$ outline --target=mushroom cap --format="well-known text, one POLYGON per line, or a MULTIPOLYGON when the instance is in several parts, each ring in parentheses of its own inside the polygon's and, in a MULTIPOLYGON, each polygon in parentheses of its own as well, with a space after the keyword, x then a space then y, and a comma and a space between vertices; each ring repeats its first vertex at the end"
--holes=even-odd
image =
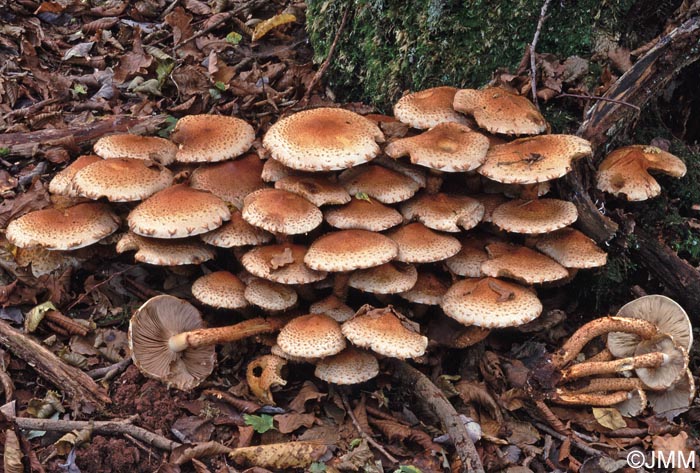
POLYGON ((311 173, 305 173, 293 169, 284 165, 278 161, 272 158, 268 158, 264 163, 263 168, 261 173, 261 177, 264 182, 275 182, 285 177, 297 175, 311 175, 311 173))
POLYGON ((422 194, 406 202, 401 205, 401 213, 406 220, 415 220, 434 230, 449 232, 458 232, 463 229, 468 230, 476 226, 483 219, 484 207, 478 200, 466 196, 456 195, 450 195, 442 193, 422 194))
POLYGON ((649 173, 649 171, 657 171, 678 178, 683 177, 687 170, 685 163, 674 155, 653 146, 633 145, 614 150, 600 164, 596 179, 596 187, 600 190, 616 195, 624 194, 629 201, 642 201, 659 195, 661 191, 660 185, 649 173))
POLYGON ((685 374, 688 367, 688 355, 685 349, 675 342, 672 337, 666 334, 661 334, 649 340, 642 340, 635 350, 634 355, 637 356, 655 352, 660 352, 667 355, 667 360, 660 366, 656 368, 636 368, 635 372, 646 387, 652 390, 665 390, 669 388, 679 381, 685 374))
POLYGON ((332 226, 339 229, 359 229, 377 232, 386 230, 403 222, 403 218, 397 210, 372 199, 366 200, 365 199, 353 198, 349 203, 343 206, 326 210, 324 214, 325 220, 332 226))
POLYGON ((102 161, 102 158, 96 155, 82 155, 65 168, 56 174, 49 183, 48 191, 52 194, 62 195, 72 197, 77 197, 78 195, 77 191, 72 187, 73 178, 78 171, 89 165, 98 161, 102 161))
POLYGON ((210 306, 223 309, 239 309, 247 306, 248 304, 244 295, 247 286, 235 275, 227 271, 218 271, 202 276, 193 282, 191 290, 193 296, 199 301, 210 306))
POLYGON ((637 388, 628 393, 629 398, 626 400, 613 406, 619 411, 622 416, 629 417, 635 417, 641 415, 647 404, 647 394, 641 389, 637 388))
POLYGON ((351 201, 351 197, 344 187, 326 177, 320 176, 313 176, 298 175, 294 176, 287 176, 275 182, 275 188, 290 192, 299 195, 318 207, 325 205, 338 205, 345 204, 351 201))
POLYGON ((401 122, 406 123, 414 128, 424 129, 433 127, 445 122, 467 124, 466 118, 455 111, 452 105, 456 93, 458 89, 455 87, 444 86, 440 87, 435 87, 404 95, 394 106, 394 114, 401 122))
POLYGON ((86 247, 115 232, 120 224, 120 219, 111 211, 107 205, 99 203, 84 203, 63 209, 49 208, 30 212, 10 222, 7 227, 5 236, 9 242, 20 248, 43 248, 53 250, 71 250, 86 247))
POLYGON ((512 184, 534 184, 562 177, 572 170, 572 161, 592 154, 591 143, 584 139, 573 135, 542 135, 523 138, 504 144, 495 146, 489 149, 484 163, 477 171, 481 175, 498 182, 512 184))
POLYGON ((678 382, 669 389, 662 391, 650 391, 648 394, 648 400, 655 414, 663 416, 669 421, 678 415, 688 410, 695 396, 695 384, 693 374, 688 368, 685 373, 678 382))
POLYGON ((392 240, 381 234, 363 230, 353 229, 327 233, 313 242, 304 258, 304 263, 309 267, 315 270, 337 272, 368 268, 381 265, 390 261, 398 255, 398 247, 392 240))
POLYGON ((399 294, 400 297, 414 303, 429 305, 439 305, 443 298, 449 287, 448 283, 434 273, 426 271, 421 271, 418 275, 416 283, 408 290, 399 294))
POLYGON ((402 359, 419 357, 425 353, 428 341, 427 337, 420 335, 418 324, 409 320, 389 306, 381 309, 376 309, 370 306, 365 306, 359 310, 355 316, 342 324, 342 332, 353 344, 362 348, 370 348, 375 352, 385 356, 394 357, 402 359))
MULTIPOLYGON (((634 300, 624 305, 618 312, 617 316, 635 318, 645 320, 653 323, 658 327, 659 333, 671 335, 672 339, 689 353, 693 343, 692 325, 688 316, 684 309, 672 299, 662 295, 647 295, 634 300)), ((607 343, 608 348, 614 356, 620 358, 632 356, 641 339, 637 335, 619 332, 612 332, 608 334, 607 343)))
POLYGON ((177 146, 169 140, 163 138, 150 136, 142 136, 126 133, 122 134, 116 134, 102 137, 94 144, 93 149, 96 154, 104 159, 119 158, 129 158, 154 161, 166 166, 170 164, 175 160, 175 156, 177 152, 177 146))
POLYGON ((607 261, 607 254, 596 245, 594 241, 578 230, 571 228, 564 228, 555 232, 543 235, 538 238, 535 245, 538 250, 553 259, 566 268, 576 268, 580 269, 604 266, 607 261))
POLYGON ((473 116, 479 127, 484 129, 491 133, 495 133, 511 135, 535 135, 547 131, 547 124, 544 118, 534 105, 527 98, 515 94, 504 89, 496 87, 488 87, 480 90, 472 89, 463 89, 456 92, 453 102, 453 106, 456 111, 473 116))
POLYGON ((474 325, 487 328, 498 328, 519 326, 537 318, 542 313, 542 305, 534 292, 517 284, 490 278, 468 279, 459 281, 452 285, 443 298, 441 306, 446 315, 465 325, 474 325))
POLYGON ((250 281, 245 289, 245 299, 252 304, 269 311, 280 311, 288 309, 294 306, 298 299, 296 291, 292 287, 264 279, 259 278, 255 278, 250 281))
POLYGON ((340 174, 339 179, 340 182, 353 197, 359 194, 363 194, 384 204, 390 204, 406 200, 412 197, 418 190, 420 186, 414 179, 399 172, 388 169, 382 166, 369 164, 344 171, 340 174))
POLYGON ((204 165, 194 170, 190 177, 190 186, 195 189, 208 191, 239 209, 243 207, 243 200, 245 196, 265 186, 261 176, 263 164, 257 155, 250 153, 239 159, 210 165, 204 165))
POLYGON ((526 284, 535 284, 560 280, 570 276, 567 270, 552 259, 527 247, 498 242, 490 244, 486 248, 489 255, 489 260, 484 262, 481 267, 482 272, 487 276, 496 278, 501 277, 513 279, 526 284))
POLYGON ((316 365, 315 372, 315 376, 327 382, 339 385, 350 385, 364 382, 377 376, 379 372, 379 367, 377 359, 370 353, 350 347, 348 347, 341 352, 335 355, 320 360, 316 365))
POLYGON ((242 218, 240 211, 231 211, 231 220, 215 230, 201 234, 200 237, 205 243, 219 247, 226 248, 265 244, 269 242, 273 239, 273 235, 264 230, 251 225, 242 218))
POLYGON ((76 173, 73 178, 73 186, 78 195, 84 196, 94 200, 104 197, 110 201, 119 202, 125 202, 142 200, 171 185, 173 181, 173 174, 165 167, 152 161, 130 158, 117 158, 100 160, 88 165, 76 173))
POLYGON ((485 249, 487 242, 483 237, 471 234, 461 238, 461 248, 459 252, 445 261, 445 264, 450 271, 459 276, 474 278, 478 278, 484 276, 481 269, 482 262, 488 261, 489 257, 485 249))
POLYGON ((396 259, 399 261, 409 263, 425 263, 441 261, 455 255, 460 251, 461 247, 460 241, 451 236, 440 234, 430 229, 421 223, 411 223, 393 230, 386 235, 395 242, 399 249, 396 259))
POLYGON ((293 356, 308 358, 321 358, 337 354, 346 348, 346 341, 338 322, 324 314, 308 314, 293 319, 281 329, 277 338, 277 343, 282 350, 293 356))
POLYGON ((270 350, 271 355, 274 355, 278 357, 293 363, 315 363, 319 360, 316 358, 297 357, 289 354, 283 350, 275 343, 270 350))
POLYGON ((354 316, 355 311, 343 301, 336 296, 332 294, 325 298, 315 302, 309 306, 309 313, 317 313, 326 314, 338 322, 341 323, 354 316))
POLYGON ((159 238, 182 238, 207 232, 218 228, 232 216, 225 202, 211 193, 194 189, 184 184, 176 184, 153 195, 132 210, 127 219, 130 229, 135 233, 143 236, 159 238))
POLYGON ((406 155, 410 156, 411 162, 418 165, 445 172, 466 172, 476 169, 485 162, 489 148, 489 141, 487 137, 472 130, 467 126, 455 123, 442 123, 419 135, 400 139, 392 142, 385 148, 385 153, 395 159, 406 155))
POLYGON ((374 158, 380 151, 377 142, 384 142, 384 135, 376 124, 353 112, 337 108, 318 108, 299 112, 282 119, 270 127, 263 139, 263 145, 270 153, 272 157, 281 163, 296 170, 309 171, 326 171, 344 169, 366 162, 374 158))
POLYGON ((177 122, 170 137, 178 146, 176 161, 189 163, 194 162, 217 162, 234 158, 242 154, 250 148, 255 138, 255 132, 252 126, 243 120, 234 117, 215 115, 189 115, 182 118, 177 122))
POLYGON ((305 284, 322 280, 326 277, 327 273, 323 271, 316 271, 304 265, 304 259, 308 249, 304 246, 288 243, 255 247, 242 256, 241 262, 247 271, 256 276, 265 279, 284 284, 305 284))
POLYGON ((538 199, 533 201, 512 200, 505 203, 496 208, 491 215, 492 223, 501 229, 508 232, 530 234, 537 234, 548 233, 565 227, 575 222, 578 217, 576 206, 572 202, 554 199, 538 199))
POLYGON ((175 266, 193 264, 199 264, 214 258, 214 251, 207 247, 199 241, 194 239, 184 239, 168 240, 143 237, 130 232, 123 235, 116 246, 116 253, 122 253, 128 251, 136 250, 135 261, 162 266, 175 266))
POLYGON ((390 262, 376 267, 358 270, 352 273, 348 281, 349 286, 364 292, 379 294, 393 294, 410 290, 415 284, 418 277, 418 273, 415 266, 398 262, 390 262))
POLYGON ((484 207, 484 214, 481 221, 487 223, 492 223, 493 221, 492 217, 493 213, 496 209, 505 203, 510 201, 506 197, 500 194, 477 194, 475 195, 471 195, 471 197, 480 202, 484 207))
POLYGON ((170 337, 185 332, 203 328, 203 322, 200 314, 195 307, 183 300, 167 295, 160 295, 150 299, 135 312, 130 321, 128 335, 133 362, 143 374, 156 379, 178 389, 187 391, 194 388, 210 375, 213 370, 216 359, 215 347, 213 345, 187 349, 180 352, 173 352, 169 346, 170 337))
POLYGON ((252 225, 268 231, 288 235, 308 233, 322 223, 323 215, 320 209, 303 197, 294 193, 278 189, 264 188, 256 191, 246 196, 242 210, 242 218, 252 225))
POLYGON ((389 169, 400 173, 413 179, 421 188, 427 185, 426 169, 415 166, 409 163, 390 158, 383 155, 381 155, 373 160, 373 164, 377 164, 389 169))

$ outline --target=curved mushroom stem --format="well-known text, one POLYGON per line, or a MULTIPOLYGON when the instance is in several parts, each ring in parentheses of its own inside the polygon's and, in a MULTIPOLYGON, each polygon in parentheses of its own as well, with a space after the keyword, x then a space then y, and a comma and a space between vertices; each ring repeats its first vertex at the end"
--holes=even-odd
POLYGON ((585 386, 578 388, 566 390, 561 388, 557 389, 557 393, 567 394, 571 395, 578 394, 597 393, 615 391, 631 391, 635 389, 643 388, 643 384, 639 378, 619 378, 595 378, 587 380, 587 384, 585 386))
POLYGON ((658 352, 647 353, 647 354, 604 362, 589 362, 576 364, 562 371, 562 381, 566 381, 599 374, 607 374, 616 372, 627 371, 640 368, 657 368, 663 365, 669 361, 670 357, 664 353, 658 352))
POLYGON ((588 342, 601 335, 611 332, 622 332, 635 334, 644 339, 648 339, 654 336, 658 331, 657 325, 645 320, 623 317, 611 316, 597 319, 586 324, 577 330, 562 347, 557 354, 552 356, 552 363, 555 369, 560 369, 574 359, 588 342))
POLYGON ((602 350, 588 359, 584 361, 587 362, 594 362, 610 361, 614 359, 614 357, 610 351, 606 348, 602 350))
POLYGON ((559 389, 556 396, 551 400, 557 404, 574 405, 605 406, 614 405, 625 401, 629 399, 631 395, 629 391, 619 391, 611 393, 594 393, 586 394, 559 392, 559 389))
POLYGON ((279 329, 283 326, 284 322, 281 318, 272 318, 268 319, 258 318, 254 318, 233 325, 222 327, 200 329, 173 335, 169 340, 169 347, 172 352, 181 352, 189 348, 204 346, 236 341, 257 335, 272 332, 279 329))

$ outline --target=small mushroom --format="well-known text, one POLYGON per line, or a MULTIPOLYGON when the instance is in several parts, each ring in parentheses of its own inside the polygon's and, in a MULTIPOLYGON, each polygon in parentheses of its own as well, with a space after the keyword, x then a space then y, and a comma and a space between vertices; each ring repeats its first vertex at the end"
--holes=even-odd
POLYGON ((318 361, 316 365, 315 374, 317 377, 327 382, 338 385, 347 385, 358 384, 369 380, 377 376, 379 372, 378 360, 370 353, 350 347, 346 347, 342 352, 318 361))
POLYGON ((188 115, 178 120, 171 135, 172 141, 178 145, 176 160, 183 163, 202 162, 218 162, 234 158, 242 154, 250 148, 255 138, 255 132, 252 126, 240 119, 228 116, 210 115, 199 114, 201 115, 188 115))
POLYGON ((199 301, 209 306, 224 309, 240 309, 246 307, 248 304, 244 295, 246 288, 245 284, 235 275, 227 271, 217 271, 203 276, 194 281, 191 291, 193 296, 199 301))
POLYGON ((346 170, 339 175, 339 181, 352 196, 363 194, 384 204, 390 204, 405 201, 412 197, 420 188, 420 184, 410 177, 396 171, 374 164, 367 164, 346 170))
POLYGON ((464 125, 468 123, 465 117, 453 109, 453 103, 457 88, 448 86, 440 86, 404 95, 394 106, 393 110, 395 117, 400 121, 418 129, 426 129, 434 127, 442 123, 458 123, 464 125))
POLYGON ((401 226, 387 233, 387 237, 394 241, 399 250, 395 260, 407 263, 425 263, 441 261, 451 257, 458 253, 461 248, 460 241, 451 236, 438 233, 430 229, 421 223, 416 222, 401 226))
POLYGON ((254 226, 276 234, 289 235, 308 233, 322 223, 323 215, 319 208, 300 195, 280 189, 264 188, 249 194, 245 197, 241 214, 244 220, 254 226))
POLYGON ((135 250, 134 260, 145 263, 162 266, 175 266, 195 264, 199 264, 214 258, 214 251, 197 239, 173 239, 169 240, 143 237, 131 232, 126 232, 116 244, 116 252, 121 253, 135 250))
POLYGON ((494 225, 507 232, 529 234, 539 234, 548 233, 565 227, 575 222, 578 218, 578 213, 575 205, 567 201, 547 198, 527 201, 523 200, 511 200, 497 207, 491 215, 491 220, 494 225))
POLYGON ((353 198, 349 203, 343 206, 332 208, 325 211, 324 216, 325 220, 332 226, 339 229, 357 229, 378 232, 386 230, 402 223, 403 219, 402 215, 395 209, 385 205, 373 199, 366 199, 353 198))
POLYGON ((282 350, 295 357, 312 358, 322 358, 340 353, 346 346, 346 341, 338 322, 324 314, 309 314, 292 319, 281 329, 276 342, 282 350))

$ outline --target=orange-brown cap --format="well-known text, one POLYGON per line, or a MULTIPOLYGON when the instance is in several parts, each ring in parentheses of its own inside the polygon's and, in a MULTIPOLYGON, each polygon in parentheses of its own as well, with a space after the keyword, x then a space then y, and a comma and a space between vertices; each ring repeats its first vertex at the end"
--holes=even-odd
POLYGON ((310 314, 294 318, 281 329, 277 339, 277 343, 281 349, 293 356, 308 358, 325 357, 340 353, 347 345, 339 324, 329 316, 322 314, 310 314))
POLYGON ((566 201, 554 199, 539 199, 530 201, 514 200, 504 203, 493 211, 492 222, 501 229, 509 232, 529 234, 538 234, 551 232, 565 227, 575 222, 578 217, 577 209, 573 203, 566 201))
POLYGON ((351 195, 364 194, 369 197, 377 200, 382 203, 389 204, 403 201, 408 199, 414 195, 418 190, 420 186, 416 181, 409 177, 396 171, 393 171, 384 167, 370 164, 347 170, 340 174, 339 178, 340 182, 347 190, 351 195))
POLYGON ((325 298, 311 304, 309 308, 309 313, 316 313, 325 314, 337 321, 342 323, 355 315, 355 311, 339 298, 332 294, 325 298))
POLYGON ((535 244, 536 248, 553 259, 566 268, 589 268, 603 266, 607 263, 607 254, 597 246, 594 241, 579 231, 572 228, 565 228, 551 233, 539 236, 535 244))
POLYGON ((117 158, 96 161, 77 172, 73 178, 73 187, 78 194, 95 200, 105 196, 109 201, 124 202, 142 200, 171 185, 173 181, 173 174, 165 167, 152 161, 130 158, 117 158))
POLYGON ((322 280, 327 276, 326 272, 312 270, 304 264, 304 258, 307 253, 307 247, 295 244, 286 243, 280 244, 256 247, 244 254, 241 259, 242 265, 252 274, 261 278, 284 284, 306 284, 322 280))
POLYGON ((439 305, 448 289, 449 285, 444 279, 431 272, 422 270, 418 275, 417 281, 411 289, 400 294, 400 297, 414 303, 429 305, 439 305))
POLYGON ((323 217, 321 210, 306 199, 299 195, 279 189, 265 188, 256 191, 245 197, 241 216, 250 224, 268 231, 288 235, 308 233, 322 223, 323 217))
POLYGON ((464 89, 456 92, 453 103, 454 110, 473 116, 479 127, 493 133, 512 135, 530 135, 542 133, 547 130, 547 123, 541 114, 533 104, 525 98, 498 87, 489 87, 480 90, 472 89, 464 89))
POLYGON ((260 278, 253 278, 248 284, 245 290, 245 299, 252 304, 268 311, 280 311, 288 309, 292 307, 296 304, 298 297, 296 292, 292 287, 264 279, 260 278))
POLYGON ((235 275, 227 271, 218 271, 202 276, 193 282, 191 290, 194 297, 199 301, 210 306, 223 309, 239 309, 247 306, 248 304, 244 295, 246 288, 245 284, 235 275))
POLYGON ((351 197, 344 187, 326 177, 314 175, 310 176, 297 175, 295 176, 287 176, 275 182, 275 188, 290 192, 301 196, 309 201, 318 207, 325 205, 338 205, 350 202, 351 197))
POLYGON ((136 250, 135 261, 162 266, 174 266, 192 264, 199 264, 214 258, 214 252, 200 241, 193 239, 167 239, 147 238, 130 232, 123 235, 116 246, 116 252, 121 253, 136 250))
POLYGON ((311 173, 305 173, 301 171, 298 171, 284 165, 278 161, 272 158, 268 158, 265 162, 261 173, 261 177, 264 182, 275 182, 285 177, 296 175, 311 175, 311 173))
POLYGON ((264 244, 270 242, 274 236, 264 230, 251 225, 243 219, 240 211, 231 211, 231 220, 220 227, 214 230, 200 235, 200 238, 206 243, 214 246, 226 248, 264 244))
POLYGON ((459 276, 463 276, 471 278, 478 278, 484 276, 481 269, 481 265, 489 259, 485 247, 488 242, 483 235, 478 235, 470 234, 461 239, 462 248, 460 252, 446 260, 445 264, 451 272, 459 276))
POLYGON ((315 375, 319 378, 330 383, 340 385, 349 385, 361 383, 373 378, 379 374, 379 367, 377 359, 370 353, 350 347, 337 354, 323 359, 316 364, 315 375))
POLYGON ((216 162, 234 158, 242 154, 250 148, 255 138, 254 128, 243 120, 234 117, 214 115, 189 115, 178 120, 171 135, 172 141, 178 145, 176 160, 180 162, 216 162))
POLYGON ((399 251, 396 260, 408 263, 426 263, 440 261, 455 255, 460 251, 461 247, 460 241, 451 236, 440 234, 430 229, 421 223, 412 223, 400 227, 389 232, 387 236, 397 244, 399 251))
POLYGON ((481 269, 485 275, 496 278, 501 277, 513 279, 526 284, 535 284, 560 280, 568 277, 569 273, 565 268, 549 257, 523 246, 514 245, 507 243, 491 243, 486 248, 490 259, 482 264, 481 269))
POLYGON ((476 226, 483 219, 484 207, 478 200, 466 196, 458 195, 450 195, 443 193, 429 194, 425 193, 418 196, 406 202, 401 205, 401 214, 408 220, 415 220, 434 230, 450 232, 458 232, 463 229, 468 230, 476 226))
POLYGON ((379 294, 393 294, 410 290, 416 283, 418 277, 418 273, 414 265, 397 262, 390 262, 379 266, 355 271, 351 275, 348 281, 349 286, 364 292, 379 294))
POLYGON ((392 240, 381 234, 363 230, 357 230, 353 229, 327 233, 313 242, 304 258, 304 263, 310 268, 321 271, 341 272, 378 266, 394 259, 398 253, 398 247, 392 240))
POLYGON ((91 164, 98 161, 102 161, 102 158, 96 155, 84 155, 78 157, 76 160, 55 175, 50 182, 48 189, 51 194, 55 194, 74 197, 78 195, 76 190, 72 188, 73 178, 78 171, 91 164))
POLYGON ((482 222, 492 223, 492 218, 494 210, 509 200, 501 194, 477 194, 475 195, 471 195, 471 197, 480 202, 484 207, 484 214, 482 218, 482 222))
POLYGON ((343 206, 330 209, 325 211, 324 216, 326 221, 332 226, 339 229, 360 229, 377 232, 382 231, 395 226, 403 222, 403 218, 399 212, 395 209, 382 204, 376 200, 353 198, 349 203, 343 206))
POLYGON ((398 120, 409 125, 414 128, 423 129, 427 129, 446 122, 451 122, 463 124, 467 124, 467 120, 453 109, 453 101, 458 88, 447 86, 440 86, 405 95, 394 105, 394 114, 398 120))
POLYGON ((261 177, 263 164, 257 155, 250 153, 239 159, 210 165, 204 165, 194 170, 190 177, 190 186, 195 189, 208 191, 238 208, 242 208, 244 197, 254 191, 265 187, 261 177))
POLYGON ((93 149, 96 154, 105 159, 114 158, 130 158, 154 161, 166 166, 170 164, 174 161, 177 150, 176 145, 164 138, 148 136, 141 136, 127 133, 125 134, 118 134, 102 137, 94 144, 93 149))

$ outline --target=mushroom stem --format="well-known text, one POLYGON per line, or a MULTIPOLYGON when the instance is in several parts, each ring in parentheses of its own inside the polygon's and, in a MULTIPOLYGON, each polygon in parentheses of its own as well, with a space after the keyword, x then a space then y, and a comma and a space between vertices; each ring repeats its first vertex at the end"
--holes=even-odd
POLYGON ((265 319, 261 318, 254 318, 229 326, 194 330, 174 335, 169 339, 169 347, 172 352, 181 352, 189 348, 193 348, 241 340, 245 338, 274 331, 282 327, 283 323, 282 319, 276 318, 265 319))
POLYGON ((629 391, 643 387, 642 381, 638 378, 595 378, 586 380, 587 384, 585 386, 574 389, 567 390, 561 389, 557 389, 558 393, 573 395, 576 394, 581 394, 605 392, 616 391, 629 391))
POLYGON ((559 389, 556 396, 552 401, 559 404, 572 405, 605 406, 611 406, 625 401, 630 398, 630 391, 619 391, 611 393, 589 393, 591 394, 559 392, 559 389))
POLYGON ((601 335, 611 332, 620 332, 636 334, 644 339, 652 338, 658 331, 658 327, 654 324, 645 320, 622 317, 609 316, 593 320, 577 330, 562 347, 557 354, 553 355, 552 362, 554 368, 560 369, 574 359, 588 342, 601 335))
POLYGON ((431 169, 427 177, 426 192, 429 194, 435 194, 439 192, 444 180, 443 172, 436 170, 431 169))
POLYGON ((606 348, 605 348, 585 361, 588 362, 596 362, 609 361, 614 359, 614 357, 610 351, 606 348))
POLYGON ((530 201, 538 199, 539 195, 539 182, 534 184, 523 184, 521 188, 520 199, 530 201))
POLYGON ((341 300, 343 301, 347 300, 348 284, 350 278, 351 272, 337 272, 334 277, 333 294, 341 300))
POLYGON ((574 365, 562 371, 562 381, 567 381, 593 375, 614 373, 615 372, 627 371, 640 368, 657 368, 663 365, 669 361, 670 357, 664 353, 658 352, 647 353, 647 354, 604 362, 587 362, 574 365))

